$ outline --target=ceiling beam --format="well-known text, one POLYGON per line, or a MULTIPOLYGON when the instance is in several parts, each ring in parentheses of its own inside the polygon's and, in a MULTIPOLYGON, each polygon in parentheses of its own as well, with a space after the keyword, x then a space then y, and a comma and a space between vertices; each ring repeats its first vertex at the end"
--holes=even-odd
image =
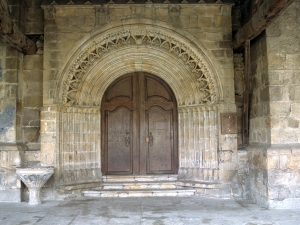
POLYGON ((272 23, 294 0, 265 0, 260 6, 258 10, 256 12, 251 18, 244 26, 239 29, 234 38, 233 46, 234 50, 241 50, 244 46, 246 41, 254 39, 256 37, 272 23))
POLYGON ((0 36, 10 45, 14 47, 19 51, 23 53, 28 55, 35 54, 37 49, 36 44, 35 42, 30 39, 24 34, 23 34, 19 28, 12 20, 9 13, 8 6, 5 0, 0 0, 0 36))

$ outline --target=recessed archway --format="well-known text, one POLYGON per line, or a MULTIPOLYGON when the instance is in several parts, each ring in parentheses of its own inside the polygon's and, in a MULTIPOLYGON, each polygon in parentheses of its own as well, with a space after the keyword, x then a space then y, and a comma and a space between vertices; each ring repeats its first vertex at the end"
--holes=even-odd
POLYGON ((218 180, 218 104, 222 98, 222 90, 219 79, 219 67, 212 64, 213 56, 190 39, 188 39, 177 31, 161 26, 145 24, 118 26, 97 32, 89 37, 73 55, 68 62, 59 77, 58 83, 57 100, 59 107, 59 134, 58 139, 59 147, 59 164, 63 170, 60 179, 68 183, 72 178, 74 182, 89 179, 87 174, 95 177, 102 170, 100 153, 104 153, 100 141, 101 134, 100 129, 101 124, 100 109, 102 97, 109 86, 122 75, 139 71, 152 74, 164 80, 173 92, 177 101, 178 113, 178 140, 178 172, 180 176, 186 176, 195 179, 218 180), (82 176, 78 175, 77 167, 83 172, 82 176), (70 152, 76 152, 76 154, 68 156, 70 152), (88 138, 83 137, 87 133, 88 138), (73 145, 76 138, 76 146, 73 145))

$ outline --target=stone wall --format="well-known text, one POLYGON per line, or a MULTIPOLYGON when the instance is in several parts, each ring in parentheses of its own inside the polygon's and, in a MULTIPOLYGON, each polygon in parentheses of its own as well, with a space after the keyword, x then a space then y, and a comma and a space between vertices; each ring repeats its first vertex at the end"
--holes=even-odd
POLYGON ((273 208, 289 208, 300 207, 299 200, 299 183, 300 179, 299 172, 300 165, 299 156, 299 122, 298 111, 299 100, 297 96, 299 80, 298 76, 299 72, 299 40, 298 36, 300 32, 298 27, 299 19, 300 1, 296 1, 269 27, 255 40, 251 44, 251 66, 252 86, 250 128, 250 146, 247 148, 249 163, 250 195, 257 202, 266 207, 273 208))
POLYGON ((43 69, 43 55, 39 55, 28 55, 24 56, 22 72, 22 76, 19 76, 19 94, 20 92, 19 102, 21 109, 22 114, 20 115, 21 127, 21 138, 19 142, 23 143, 26 147, 24 162, 24 166, 28 163, 41 161, 40 160, 40 109, 42 106, 42 91, 43 69))
POLYGON ((264 32, 251 42, 250 55, 250 70, 249 79, 250 83, 249 92, 250 102, 249 100, 250 108, 249 131, 249 147, 247 147, 247 155, 244 155, 247 159, 248 168, 246 168, 247 172, 242 175, 241 178, 249 189, 247 192, 249 197, 262 205, 266 206, 268 195, 267 184, 268 186, 267 165, 266 163, 267 157, 266 151, 263 146, 270 143, 269 101, 268 64, 267 55, 266 36, 264 32))
POLYGON ((300 208, 300 176, 299 172, 300 164, 300 148, 299 144, 292 145, 276 145, 271 147, 267 149, 268 175, 268 208, 300 208))
POLYGON ((251 145, 246 148, 247 150, 248 165, 249 169, 247 179, 249 179, 249 195, 250 199, 252 199, 256 202, 267 208, 269 207, 268 202, 268 169, 267 165, 268 163, 267 152, 268 146, 251 145))
MULTIPOLYGON (((0 117, 0 172, 1 176, 0 193, 0 201, 20 201, 22 185, 15 173, 15 167, 22 165, 34 165, 39 163, 40 157, 40 140, 39 136, 40 118, 39 114, 42 103, 42 81, 43 59, 43 55, 37 55, 25 56, 14 48, 1 41, 1 45, 0 50, 3 57, 1 58, 0 71, 1 100, 0 105, 1 110, 0 117)), ((26 5, 24 1, 9 1, 8 10, 10 14, 12 21, 19 26, 23 32, 25 29, 25 13, 26 5)))
POLYGON ((269 85, 270 107, 270 115, 272 127, 271 134, 271 140, 272 144, 280 144, 299 143, 300 139, 299 125, 300 117, 300 97, 299 93, 300 81, 299 79, 300 69, 299 63, 300 59, 300 51, 299 47, 300 43, 299 37, 300 31, 298 24, 300 20, 299 14, 300 10, 300 1, 296 1, 266 30, 267 40, 267 44, 269 67, 269 85))
POLYGON ((15 167, 21 165, 22 155, 22 149, 21 152, 16 144, 20 127, 19 116, 19 106, 17 101, 18 93, 18 70, 20 70, 20 63, 22 59, 22 54, 17 51, 12 47, 8 46, 1 41, 0 48, 1 55, 7 57, 2 57, 0 63, 0 114, 0 186, 0 201, 15 201, 19 202, 21 199, 20 191, 21 183, 17 178, 15 171, 15 167))
POLYGON ((9 201, 20 201, 21 196, 20 192, 21 184, 15 173, 15 166, 39 164, 40 159, 40 108, 42 105, 42 65, 43 59, 42 55, 23 56, 23 54, 19 52, 12 47, 2 43, 1 46, 1 54, 5 56, 1 60, 1 74, 0 78, 1 94, 1 100, 0 105, 1 109, 0 118, 0 172, 3 179, 0 180, 4 182, 1 186, 0 190, 4 191, 1 195, 0 201, 4 201, 10 199, 9 201), (4 194, 9 191, 8 195, 4 194))
POLYGON ((299 64, 300 58, 300 41, 299 39, 300 29, 298 25, 300 21, 300 1, 296 0, 270 27, 266 29, 267 43, 267 50, 269 66, 269 91, 270 101, 271 147, 268 151, 268 163, 269 207, 278 208, 287 208, 300 207, 300 177, 299 173, 300 165, 299 143, 300 139, 299 125, 300 117, 299 111, 300 107, 299 89, 300 79, 299 81, 300 68, 299 64))
POLYGON ((24 30, 23 32, 27 35, 40 35, 44 33, 44 13, 42 7, 41 9, 41 4, 44 0, 24 0, 23 3, 24 7, 23 11, 24 21, 24 30))
POLYGON ((249 144, 270 144, 270 132, 269 101, 270 97, 269 90, 268 65, 266 38, 264 31, 261 35, 251 42, 251 50, 250 56, 251 60, 250 69, 250 76, 249 78, 251 86, 250 89, 250 103, 251 107, 250 112, 250 121, 249 144))
POLYGON ((25 27, 24 12, 22 9, 24 9, 24 1, 16 0, 15 1, 5 0, 6 3, 8 7, 8 11, 10 15, 10 17, 15 24, 22 30, 20 31, 24 31, 25 27))
POLYGON ((17 110, 18 82, 18 71, 20 68, 20 61, 23 57, 21 53, 18 53, 14 48, 2 43, 1 46, 1 54, 7 57, 1 59, 1 120, 1 125, 0 142, 12 143, 16 143, 17 137, 17 127, 19 127, 18 121, 16 121, 16 115, 18 114, 17 110))
POLYGON ((238 119, 237 128, 238 130, 237 137, 238 153, 237 151, 238 172, 237 176, 236 195, 243 198, 250 198, 250 190, 249 169, 248 152, 244 148, 243 141, 243 137, 242 133, 243 129, 242 120, 243 122, 244 98, 244 86, 245 88, 244 79, 244 58, 243 54, 239 53, 240 54, 234 54, 234 74, 235 96, 235 100, 237 108, 237 121, 238 119))

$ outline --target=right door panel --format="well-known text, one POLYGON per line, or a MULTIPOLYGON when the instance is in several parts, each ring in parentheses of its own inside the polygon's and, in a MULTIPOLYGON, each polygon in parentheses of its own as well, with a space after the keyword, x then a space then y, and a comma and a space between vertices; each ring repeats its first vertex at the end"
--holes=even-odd
POLYGON ((172 173, 173 163, 174 158, 173 149, 173 137, 172 132, 173 134, 172 120, 173 122, 172 110, 165 110, 158 106, 154 106, 147 110, 146 116, 147 122, 147 130, 149 139, 148 143, 147 156, 147 174, 164 173, 172 173))

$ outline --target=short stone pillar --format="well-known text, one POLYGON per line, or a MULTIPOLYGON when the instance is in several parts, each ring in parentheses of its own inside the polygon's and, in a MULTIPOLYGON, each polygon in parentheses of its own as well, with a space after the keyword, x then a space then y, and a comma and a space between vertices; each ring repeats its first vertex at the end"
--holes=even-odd
POLYGON ((28 188, 29 190, 29 205, 37 205, 41 204, 40 194, 41 188, 51 176, 54 172, 54 168, 52 167, 32 167, 24 168, 18 167, 20 168, 16 168, 16 173, 18 176, 24 183, 28 188))

